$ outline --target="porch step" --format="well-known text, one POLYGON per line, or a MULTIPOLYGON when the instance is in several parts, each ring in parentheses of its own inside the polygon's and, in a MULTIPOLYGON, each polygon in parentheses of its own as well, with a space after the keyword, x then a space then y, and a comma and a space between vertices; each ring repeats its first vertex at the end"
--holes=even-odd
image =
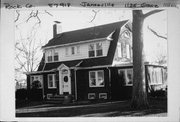
POLYGON ((71 96, 67 95, 53 95, 55 96, 50 96, 49 99, 46 100, 46 102, 51 103, 67 103, 71 102, 70 98, 69 97, 71 96))

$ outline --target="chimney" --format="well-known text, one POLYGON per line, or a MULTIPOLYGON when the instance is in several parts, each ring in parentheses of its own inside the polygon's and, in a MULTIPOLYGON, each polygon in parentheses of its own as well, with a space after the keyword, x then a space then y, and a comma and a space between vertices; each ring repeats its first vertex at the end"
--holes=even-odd
POLYGON ((53 21, 56 23, 53 25, 53 37, 56 37, 56 35, 62 32, 61 22, 57 21, 53 21))

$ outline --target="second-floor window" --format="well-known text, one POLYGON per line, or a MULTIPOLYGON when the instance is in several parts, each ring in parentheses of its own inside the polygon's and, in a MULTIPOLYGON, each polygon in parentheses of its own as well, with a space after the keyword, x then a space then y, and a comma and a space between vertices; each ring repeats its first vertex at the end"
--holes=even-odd
POLYGON ((54 51, 54 61, 58 61, 59 59, 58 52, 56 51, 54 51))
POLYGON ((48 62, 52 62, 52 50, 48 52, 48 57, 47 60, 48 58, 48 62))
POLYGON ((132 51, 130 50, 132 50, 129 44, 122 43, 118 43, 118 57, 125 58, 126 58, 130 59, 132 54, 132 51))
POLYGON ((51 50, 47 52, 47 62, 59 61, 59 57, 58 50, 51 50))
POLYGON ((65 55, 67 56, 80 54, 80 46, 78 45, 76 46, 66 47, 65 50, 65 55))
POLYGON ((100 43, 90 44, 89 45, 89 51, 88 54, 89 52, 89 57, 96 57, 104 55, 103 54, 103 52, 102 43, 98 42, 100 43))

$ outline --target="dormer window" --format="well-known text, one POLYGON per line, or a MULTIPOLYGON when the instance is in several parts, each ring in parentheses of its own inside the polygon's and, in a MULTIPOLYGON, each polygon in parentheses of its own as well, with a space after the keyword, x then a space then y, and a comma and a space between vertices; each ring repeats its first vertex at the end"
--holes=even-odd
POLYGON ((95 48, 94 44, 90 44, 89 47, 89 57, 95 57, 95 48))
POLYGON ((96 56, 102 56, 103 55, 102 50, 102 43, 96 43, 96 56))
POLYGON ((94 57, 103 56, 103 53, 102 44, 103 43, 99 42, 94 44, 89 44, 89 57, 94 57))
POLYGON ((59 59, 58 53, 55 49, 54 54, 54 61, 58 61, 59 59))
POLYGON ((74 55, 75 53, 75 47, 71 47, 71 54, 74 55))
POLYGON ((52 50, 48 52, 48 62, 52 62, 52 50))
POLYGON ((80 54, 80 46, 78 45, 76 46, 66 47, 65 50, 65 55, 68 56, 80 54))

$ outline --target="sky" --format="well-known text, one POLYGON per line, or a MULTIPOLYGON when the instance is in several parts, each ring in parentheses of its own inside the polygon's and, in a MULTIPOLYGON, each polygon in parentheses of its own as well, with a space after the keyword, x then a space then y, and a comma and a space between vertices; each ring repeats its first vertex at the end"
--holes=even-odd
MULTIPOLYGON (((36 28, 34 29, 36 30, 32 32, 36 32, 34 36, 37 45, 41 44, 42 46, 44 45, 52 38, 53 34, 53 28, 54 21, 61 21, 62 31, 63 32, 85 28, 113 22, 125 20, 129 20, 132 21, 132 12, 131 10, 119 9, 110 9, 112 10, 106 9, 72 9, 70 10, 64 9, 60 10, 48 10, 47 12, 43 11, 44 10, 39 11, 39 17, 41 21, 40 25, 33 26, 38 22, 38 19, 36 18, 29 19, 27 23, 26 21, 31 11, 24 10, 20 11, 19 10, 20 15, 18 19, 19 20, 15 22, 15 41, 17 42, 22 38, 26 38, 31 34, 32 27, 36 28), (91 22, 95 14, 93 10, 97 12, 95 19, 91 22)), ((151 61, 149 62, 153 61, 158 57, 155 55, 162 54, 167 54, 167 40, 160 38, 159 38, 152 33, 152 32, 147 29, 148 26, 154 30, 159 34, 167 37, 167 11, 163 11, 152 15, 145 19, 144 28, 144 44, 145 50, 146 60, 151 61)), ((42 53, 43 55, 42 50, 39 50, 38 56, 41 61, 42 53)), ((17 14, 15 11, 15 19, 17 18, 17 14)), ((145 11, 142 11, 145 13, 149 11, 149 10, 145 11)))

